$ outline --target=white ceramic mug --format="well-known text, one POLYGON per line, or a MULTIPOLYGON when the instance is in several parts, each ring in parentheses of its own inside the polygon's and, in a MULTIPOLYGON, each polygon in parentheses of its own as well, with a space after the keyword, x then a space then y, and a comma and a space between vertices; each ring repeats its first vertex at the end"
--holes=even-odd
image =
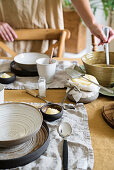
POLYGON ((39 77, 45 77, 46 81, 46 83, 48 83, 52 82, 56 71, 56 60, 52 59, 52 63, 50 65, 49 62, 49 58, 41 58, 36 60, 38 73, 39 75, 39 77))
POLYGON ((4 87, 1 83, 0 86, 0 104, 4 103, 4 87))

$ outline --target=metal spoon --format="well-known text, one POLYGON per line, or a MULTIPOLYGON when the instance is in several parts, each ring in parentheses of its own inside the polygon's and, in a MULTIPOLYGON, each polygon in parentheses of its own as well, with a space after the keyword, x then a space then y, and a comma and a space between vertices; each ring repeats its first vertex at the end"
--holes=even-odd
POLYGON ((63 144, 63 169, 66 170, 68 169, 68 147, 67 140, 65 138, 69 136, 72 132, 72 129, 69 123, 65 122, 61 124, 60 125, 58 128, 58 132, 60 136, 64 139, 63 144))
POLYGON ((77 78, 82 77, 92 83, 96 85, 102 89, 112 94, 114 94, 114 91, 111 90, 107 88, 102 86, 102 85, 96 83, 85 77, 85 74, 73 69, 67 68, 66 71, 69 76, 73 78, 77 78))

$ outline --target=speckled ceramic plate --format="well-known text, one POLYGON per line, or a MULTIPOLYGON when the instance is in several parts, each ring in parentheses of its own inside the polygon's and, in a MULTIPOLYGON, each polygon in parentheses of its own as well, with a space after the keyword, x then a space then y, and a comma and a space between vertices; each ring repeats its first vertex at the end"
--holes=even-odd
POLYGON ((8 148, 0 148, 0 169, 15 168, 21 166, 23 166, 35 160, 41 156, 45 151, 47 148, 49 144, 49 130, 47 125, 44 121, 38 133, 28 141, 20 145, 14 147, 8 148))
POLYGON ((22 103, 7 103, 3 104, 0 104, 0 147, 8 147, 18 145, 24 142, 25 142, 35 135, 39 130, 41 126, 43 121, 43 117, 41 113, 34 107, 28 104, 22 103))

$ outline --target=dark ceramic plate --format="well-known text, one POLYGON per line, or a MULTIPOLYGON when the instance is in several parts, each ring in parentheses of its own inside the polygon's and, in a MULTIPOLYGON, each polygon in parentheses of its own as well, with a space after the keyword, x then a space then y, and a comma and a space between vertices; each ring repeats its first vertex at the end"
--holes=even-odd
POLYGON ((4 169, 15 168, 21 166, 23 166, 33 161, 34 161, 42 155, 46 150, 49 144, 49 129, 46 123, 44 121, 40 129, 36 136, 32 138, 32 139, 28 141, 23 144, 19 145, 15 147, 8 148, 4 150, 3 148, 1 149, 0 150, 0 169, 4 169))
MULTIPOLYGON (((6 74, 10 75, 12 77, 6 78, 1 78, 0 76, 0 83, 4 84, 8 84, 13 83, 16 79, 16 78, 15 74, 14 74, 10 72, 6 72, 6 74)), ((4 73, 0 73, 0 75, 2 74, 4 73)))
POLYGON ((22 77, 27 77, 38 76, 38 74, 37 70, 25 70, 19 67, 17 63, 14 62, 16 61, 12 61, 10 65, 11 71, 11 72, 15 73, 15 75, 22 77))
POLYGON ((48 103, 46 104, 40 108, 40 110, 43 116, 44 120, 50 121, 48 122, 54 121, 62 117, 63 113, 63 107, 57 104, 52 103, 48 103), (56 114, 46 114, 46 112, 48 108, 56 109, 60 112, 56 114))

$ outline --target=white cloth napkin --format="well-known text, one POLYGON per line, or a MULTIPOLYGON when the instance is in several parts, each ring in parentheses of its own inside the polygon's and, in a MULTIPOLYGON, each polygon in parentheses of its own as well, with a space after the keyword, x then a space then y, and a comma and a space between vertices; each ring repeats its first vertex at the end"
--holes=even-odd
MULTIPOLYGON (((17 170, 62 170, 62 154, 63 140, 59 135, 57 131, 57 129, 60 123, 65 122, 69 122, 72 128, 72 133, 68 138, 67 136, 68 146, 68 156, 69 154, 68 163, 68 169, 71 170, 91 170, 93 169, 94 159, 93 151, 91 143, 91 139, 88 124, 88 118, 86 110, 83 104, 82 105, 81 103, 76 105, 76 109, 74 110, 68 109, 70 110, 64 111, 62 119, 52 122, 51 123, 47 122, 49 128, 50 134, 50 142, 46 152, 35 161, 24 166, 23 167, 15 168, 17 170)), ((32 103, 32 104, 37 106, 39 104, 32 103)))
MULTIPOLYGON (((72 66, 78 62, 74 61, 59 61, 58 63, 57 61, 56 73, 54 79, 52 83, 47 84, 47 88, 64 88, 64 84, 65 84, 67 79, 67 75, 65 71, 65 69, 69 67, 74 67, 72 66)), ((34 89, 38 89, 38 79, 37 75, 36 77, 22 77, 16 76, 16 81, 13 83, 8 84, 4 84, 6 90, 7 89, 25 89, 25 87, 27 88, 34 89)), ((11 61, 5 59, 1 59, 0 62, 0 72, 6 72, 10 71, 10 65, 11 61)))

